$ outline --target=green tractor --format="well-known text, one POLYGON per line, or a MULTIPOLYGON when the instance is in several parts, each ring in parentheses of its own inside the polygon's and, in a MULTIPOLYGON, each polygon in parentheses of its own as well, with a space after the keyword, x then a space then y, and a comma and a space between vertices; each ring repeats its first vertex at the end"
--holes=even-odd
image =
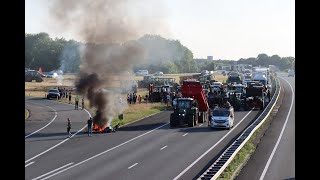
POLYGON ((197 104, 193 98, 178 98, 174 107, 174 111, 170 116, 170 126, 172 127, 179 126, 183 126, 187 124, 189 127, 193 127, 194 125, 198 124, 198 119, 199 111, 197 105, 197 104))
POLYGON ((28 70, 26 71, 25 72, 25 82, 32 82, 34 80, 37 82, 42 82, 43 80, 40 73, 38 71, 32 70, 28 70))

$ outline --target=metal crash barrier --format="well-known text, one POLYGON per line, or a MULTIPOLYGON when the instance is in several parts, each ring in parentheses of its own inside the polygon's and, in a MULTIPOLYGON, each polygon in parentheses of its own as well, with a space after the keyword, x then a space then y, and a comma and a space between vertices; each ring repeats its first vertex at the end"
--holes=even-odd
POLYGON ((275 77, 271 77, 272 85, 272 97, 270 102, 269 103, 257 119, 247 128, 243 131, 243 132, 218 158, 198 179, 199 180, 208 180, 217 179, 220 175, 234 158, 238 152, 246 143, 257 129, 263 124, 270 114, 275 106, 278 99, 279 99, 280 91, 281 89, 279 80, 275 77))

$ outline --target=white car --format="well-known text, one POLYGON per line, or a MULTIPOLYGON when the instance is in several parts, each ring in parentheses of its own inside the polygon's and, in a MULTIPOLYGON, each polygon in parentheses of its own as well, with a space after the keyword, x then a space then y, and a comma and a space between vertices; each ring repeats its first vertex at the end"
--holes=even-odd
POLYGON ((148 71, 149 70, 138 70, 136 73, 137 76, 144 76, 149 74, 148 71))
POLYGON ((234 111, 233 107, 230 107, 229 109, 217 107, 213 110, 211 118, 210 123, 211 128, 222 128, 231 129, 234 125, 234 111))
POLYGON ((162 76, 163 74, 164 73, 160 71, 156 71, 158 72, 154 73, 155 76, 162 76))

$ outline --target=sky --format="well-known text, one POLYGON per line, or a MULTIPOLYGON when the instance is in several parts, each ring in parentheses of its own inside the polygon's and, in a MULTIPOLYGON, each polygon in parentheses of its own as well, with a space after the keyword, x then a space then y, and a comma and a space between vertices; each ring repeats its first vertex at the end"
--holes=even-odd
MULTIPOLYGON (((165 38, 178 40, 193 52, 194 58, 205 58, 212 55, 214 59, 238 60, 241 58, 258 57, 258 54, 264 53, 270 56, 277 54, 281 57, 291 56, 295 57, 295 0, 152 0, 155 1, 160 1, 161 8, 153 7, 147 15, 151 15, 154 10, 156 15, 151 18, 160 18, 162 23, 158 25, 162 27, 154 27, 154 31, 150 30, 149 34, 159 34, 165 38), (156 12, 157 10, 162 12, 156 12)), ((25 0, 25 33, 32 33, 47 32, 52 38, 59 37, 63 37, 67 39, 73 39, 77 40, 77 37, 70 32, 60 32, 53 29, 50 25, 49 10, 49 0, 25 0)), ((145 1, 150 3, 153 1, 145 1)))

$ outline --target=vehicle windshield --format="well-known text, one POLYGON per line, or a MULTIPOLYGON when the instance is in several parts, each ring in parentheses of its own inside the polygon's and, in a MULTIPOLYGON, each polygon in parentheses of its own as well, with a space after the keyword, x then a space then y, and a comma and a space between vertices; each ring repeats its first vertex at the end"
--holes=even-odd
POLYGON ((59 93, 59 91, 55 89, 51 89, 53 90, 49 90, 49 92, 55 93, 59 93))
POLYGON ((245 76, 245 79, 251 79, 251 76, 245 76))
POLYGON ((178 100, 177 107, 180 108, 186 109, 191 108, 191 101, 185 100, 180 100, 179 102, 178 100))
POLYGON ((230 114, 230 112, 226 110, 214 110, 213 112, 213 116, 217 116, 228 117, 230 114))

